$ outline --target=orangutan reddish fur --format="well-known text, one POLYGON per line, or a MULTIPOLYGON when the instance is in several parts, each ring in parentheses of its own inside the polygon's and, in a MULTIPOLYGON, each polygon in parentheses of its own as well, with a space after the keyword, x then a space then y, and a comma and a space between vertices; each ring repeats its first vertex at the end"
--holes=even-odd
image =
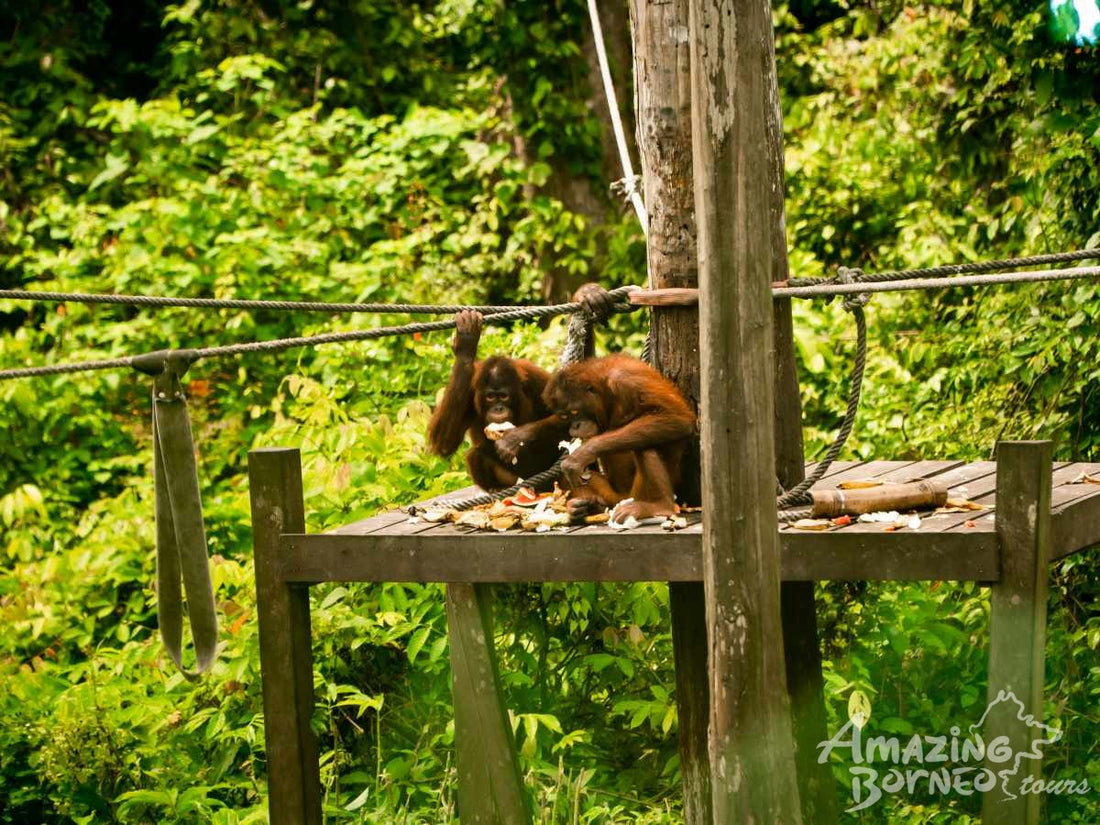
POLYGON ((542 395, 550 416, 508 433, 495 446, 504 461, 517 452, 519 443, 530 443, 568 426, 568 437, 583 439, 582 446, 562 461, 563 477, 573 496, 573 506, 582 509, 589 501, 611 507, 628 497, 634 501, 616 507, 615 518, 622 520, 633 514, 638 519, 675 513, 674 486, 679 481, 681 457, 695 427, 695 415, 675 385, 646 363, 622 354, 587 360, 561 369, 551 377, 542 395))
POLYGON ((512 486, 520 478, 526 478, 549 468, 558 457, 560 436, 547 431, 546 435, 527 444, 515 464, 501 459, 483 430, 487 424, 509 422, 519 426, 546 416, 548 412, 541 397, 550 376, 548 372, 527 360, 494 356, 479 362, 475 360, 481 327, 481 317, 476 313, 459 313, 454 345, 455 359, 448 385, 429 425, 428 435, 432 451, 441 456, 449 456, 459 448, 466 433, 473 444, 466 456, 466 464, 472 480, 484 490, 497 490, 512 486))

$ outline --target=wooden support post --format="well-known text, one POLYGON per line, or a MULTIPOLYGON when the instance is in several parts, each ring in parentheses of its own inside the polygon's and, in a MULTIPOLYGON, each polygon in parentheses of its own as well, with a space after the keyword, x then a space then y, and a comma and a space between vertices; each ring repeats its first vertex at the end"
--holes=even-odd
MULTIPOLYGON (((805 825, 832 825, 838 821, 837 784, 828 763, 819 763, 817 745, 828 738, 821 651, 817 628, 814 583, 807 581, 781 583, 781 610, 787 685, 791 703, 791 711, 802 818, 805 825)), ((776 475, 787 490, 805 478, 800 390, 795 353, 791 298, 773 299, 775 352, 776 475)), ((771 179, 768 202, 772 263, 769 280, 783 283, 789 278, 785 213, 785 176, 782 117, 778 87, 774 77, 766 90, 768 100, 765 112, 767 172, 771 179)), ((774 39, 769 40, 769 51, 774 52, 774 39)))
POLYGON ((282 579, 279 552, 280 534, 305 531, 300 456, 298 449, 262 449, 249 452, 249 478, 253 532, 269 797, 269 814, 271 825, 321 825, 322 810, 317 747, 309 722, 314 708, 309 599, 308 585, 289 585, 282 579))
POLYGON ((679 746, 684 806, 684 822, 688 825, 709 825, 713 820, 711 770, 708 755, 709 693, 707 666, 707 636, 705 592, 701 582, 669 582, 669 588, 678 717, 679 746))
MULTIPOLYGON (((996 530, 1000 544, 1001 577, 991 589, 991 619, 988 699, 990 704, 982 734, 987 746, 999 737, 1006 737, 1014 755, 1031 751, 1033 744, 1050 737, 1050 730, 1042 728, 1047 593, 1047 566, 1051 548, 1052 449, 1050 442, 1000 442, 997 451, 996 530), (1030 715, 1032 724, 1022 719, 1030 715)), ((1019 758, 1019 767, 1009 784, 1013 799, 1002 790, 1002 782, 983 794, 982 823, 986 825, 1033 825, 1039 822, 1039 793, 1020 794, 1020 786, 1026 777, 1040 778, 1040 759, 1019 758)), ((1014 762, 987 762, 987 767, 996 773, 1014 768, 1014 762)))
POLYGON ((770 3, 766 0, 691 0, 691 58, 694 186, 699 253, 702 385, 703 560, 706 595, 711 709, 709 738, 715 822, 801 823, 801 817, 783 653, 780 605, 779 546, 775 498, 774 322, 770 286, 772 275, 772 214, 768 207, 774 180, 767 163, 768 124, 777 87, 770 3))
POLYGON ((463 825, 527 825, 531 820, 519 766, 514 737, 504 702, 493 645, 492 584, 447 584, 447 613, 450 640, 455 721, 456 760, 458 779, 458 813, 463 825))
MULTIPOLYGON (((649 225, 647 248, 649 281, 663 299, 652 303, 652 353, 655 366, 676 384, 698 412, 700 395, 699 328, 695 297, 698 273, 692 170, 690 77, 690 51, 686 36, 688 25, 688 0, 630 0, 634 45, 638 140, 649 225)), ((707 746, 708 704, 705 596, 702 582, 669 582, 679 728, 679 746, 686 825, 709 825, 712 821, 711 783, 707 746)), ((698 438, 684 455, 683 481, 678 492, 681 501, 693 504, 701 502, 698 438)))

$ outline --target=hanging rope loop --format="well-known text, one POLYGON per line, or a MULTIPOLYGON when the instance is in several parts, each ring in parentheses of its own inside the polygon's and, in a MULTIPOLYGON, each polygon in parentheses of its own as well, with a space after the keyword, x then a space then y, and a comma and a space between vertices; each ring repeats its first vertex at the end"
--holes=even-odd
POLYGON ((157 605, 160 634, 170 657, 186 678, 193 679, 210 668, 216 656, 218 634, 215 603, 210 573, 195 450, 189 414, 180 378, 200 356, 195 349, 155 351, 131 357, 128 364, 134 369, 153 378, 152 399, 153 468, 157 569, 157 605), (196 656, 194 670, 183 665, 183 628, 186 611, 196 656))
MULTIPOLYGON (((848 402, 844 418, 838 433, 823 459, 817 464, 811 474, 792 488, 777 498, 777 508, 782 511, 792 506, 811 504, 812 498, 809 492, 810 488, 822 478, 841 452, 854 426, 859 408, 867 355, 866 324, 863 302, 857 300, 849 307, 846 302, 845 309, 851 313, 857 325, 857 346, 850 380, 848 402)), ((851 271, 843 274, 838 273, 838 277, 851 277, 851 271)))

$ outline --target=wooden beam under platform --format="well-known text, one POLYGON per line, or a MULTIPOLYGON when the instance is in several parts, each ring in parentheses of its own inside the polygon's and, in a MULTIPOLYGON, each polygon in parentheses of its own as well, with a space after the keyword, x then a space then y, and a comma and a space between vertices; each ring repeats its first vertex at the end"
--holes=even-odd
MULTIPOLYGON (((286 582, 361 581, 525 582, 530 581, 702 581, 701 530, 698 513, 686 529, 667 533, 657 525, 619 532, 599 524, 550 533, 490 532, 421 521, 413 524, 403 512, 391 511, 322 535, 291 531, 280 538, 280 576, 286 582)), ((985 506, 986 510, 925 516, 919 528, 886 532, 883 524, 856 523, 819 532, 779 527, 781 577, 785 581, 842 580, 956 580, 992 583, 1000 579, 999 547, 995 524, 996 466, 994 462, 905 461, 838 462, 814 489, 830 489, 845 481, 859 479, 894 481, 934 479, 948 486, 953 497, 967 498, 985 506)), ((1100 485, 1080 482, 1085 475, 1100 477, 1100 464, 1054 464, 1051 527, 1052 561, 1100 542, 1100 485)))

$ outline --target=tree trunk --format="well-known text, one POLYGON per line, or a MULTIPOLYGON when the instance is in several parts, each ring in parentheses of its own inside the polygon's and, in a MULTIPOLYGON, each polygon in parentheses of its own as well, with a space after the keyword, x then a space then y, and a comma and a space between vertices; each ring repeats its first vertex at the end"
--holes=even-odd
MULTIPOLYGON (((687 0, 631 0, 631 14, 635 45, 634 67, 639 149, 649 223, 647 248, 649 280, 654 287, 696 287, 698 273, 692 177, 690 67, 687 0)), ((707 752, 709 693, 706 680, 707 666, 705 599, 702 583, 669 583, 674 651, 685 822, 689 825, 708 825, 712 820, 710 768, 707 752)), ((697 307, 668 307, 653 310, 652 319, 654 365, 677 384, 698 413, 700 396, 699 331, 697 307)), ((698 438, 694 438, 684 462, 680 501, 700 502, 698 438)))

